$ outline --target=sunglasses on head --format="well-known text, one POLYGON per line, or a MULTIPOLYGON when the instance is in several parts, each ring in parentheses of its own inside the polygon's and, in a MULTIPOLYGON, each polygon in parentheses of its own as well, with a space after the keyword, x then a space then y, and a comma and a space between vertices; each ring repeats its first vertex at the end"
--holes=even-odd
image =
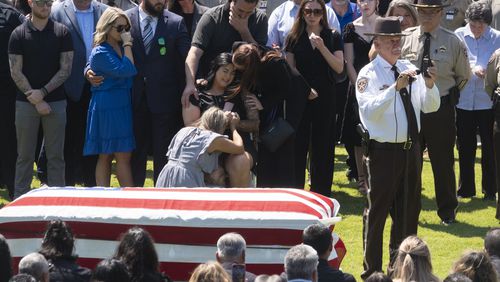
POLYGON ((322 16, 323 12, 323 10, 321 9, 314 9, 306 8, 303 10, 305 15, 308 16, 312 14, 315 16, 322 16))
POLYGON ((53 1, 51 0, 41 0, 39 1, 34 1, 38 7, 42 7, 44 6, 51 7, 53 3, 53 1))
POLYGON ((113 29, 114 27, 117 31, 118 32, 126 31, 127 33, 130 29, 130 26, 128 25, 119 25, 117 26, 113 26, 113 29))

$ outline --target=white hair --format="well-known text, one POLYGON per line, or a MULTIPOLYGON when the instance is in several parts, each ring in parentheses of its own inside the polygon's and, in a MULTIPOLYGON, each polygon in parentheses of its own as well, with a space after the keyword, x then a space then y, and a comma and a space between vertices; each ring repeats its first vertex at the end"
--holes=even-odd
POLYGON ((19 273, 28 274, 34 277, 38 281, 44 281, 44 275, 49 273, 49 266, 47 261, 44 256, 38 253, 30 253, 22 258, 19 263, 19 273))
POLYGON ((244 239, 241 235, 237 233, 231 232, 232 233, 227 233, 220 237, 217 243, 217 251, 219 258, 222 262, 233 262, 238 260, 243 254, 246 248, 246 243, 244 239))
POLYGON ((285 257, 284 264, 285 262, 285 271, 287 275, 287 280, 298 279, 303 279, 312 280, 313 275, 317 269, 318 261, 318 256, 316 251, 310 246, 301 244, 293 247, 288 251, 285 257))

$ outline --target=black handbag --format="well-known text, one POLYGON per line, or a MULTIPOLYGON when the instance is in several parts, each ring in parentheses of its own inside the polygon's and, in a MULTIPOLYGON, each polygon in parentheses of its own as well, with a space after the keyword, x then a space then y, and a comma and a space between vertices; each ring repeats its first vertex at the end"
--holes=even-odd
MULTIPOLYGON (((278 109, 274 108, 272 115, 272 122, 266 127, 264 131, 260 133, 260 140, 263 145, 271 152, 275 152, 278 148, 282 146, 285 141, 292 135, 294 134, 294 128, 285 119, 280 117, 276 118, 275 117, 278 109)), ((286 115, 285 102, 284 104, 284 115, 286 119, 286 115)))

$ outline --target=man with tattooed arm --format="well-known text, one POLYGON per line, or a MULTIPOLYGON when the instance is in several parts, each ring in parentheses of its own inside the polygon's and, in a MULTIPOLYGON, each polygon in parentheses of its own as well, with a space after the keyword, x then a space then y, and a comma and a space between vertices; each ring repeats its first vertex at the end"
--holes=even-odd
POLYGON ((16 164, 14 198, 18 197, 29 191, 31 186, 36 143, 40 120, 43 127, 45 147, 48 161, 48 185, 53 186, 65 186, 65 173, 64 146, 66 119, 66 95, 62 85, 69 75, 71 71, 73 56, 73 49, 71 37, 66 27, 49 19, 52 4, 52 0, 27 0, 33 12, 31 18, 13 31, 9 41, 9 57, 11 76, 17 87, 15 118, 18 154, 16 164))

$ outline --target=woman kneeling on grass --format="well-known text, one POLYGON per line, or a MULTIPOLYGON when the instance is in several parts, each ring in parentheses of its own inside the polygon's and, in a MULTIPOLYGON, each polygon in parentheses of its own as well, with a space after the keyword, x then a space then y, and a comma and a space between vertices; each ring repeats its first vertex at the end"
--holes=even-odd
POLYGON ((236 129, 240 119, 236 113, 230 112, 225 112, 215 107, 211 107, 203 113, 199 121, 194 124, 194 127, 186 127, 180 130, 174 137, 169 146, 167 156, 169 160, 162 170, 156 183, 156 187, 205 187, 205 173, 210 178, 210 182, 220 186, 224 186, 224 173, 218 162, 220 153, 237 154, 245 153, 242 139, 236 129), (232 140, 222 135, 228 126, 232 135, 232 140))

